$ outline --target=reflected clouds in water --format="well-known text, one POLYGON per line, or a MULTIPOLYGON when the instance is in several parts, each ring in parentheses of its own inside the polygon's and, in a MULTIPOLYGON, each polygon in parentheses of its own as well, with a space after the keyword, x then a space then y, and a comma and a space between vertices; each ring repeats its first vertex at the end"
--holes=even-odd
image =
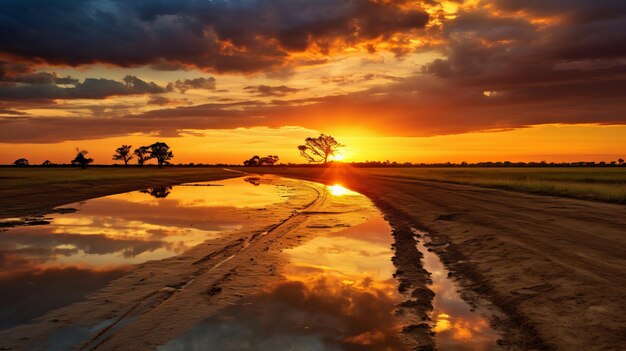
POLYGON ((382 218, 375 218, 362 224, 315 238, 295 248, 283 251, 290 263, 280 269, 285 281, 265 288, 262 292, 243 299, 238 305, 230 307, 220 312, 217 317, 205 320, 182 337, 160 347, 160 351, 185 350, 397 350, 403 349, 398 334, 401 327, 393 313, 395 306, 402 298, 397 292, 397 282, 392 277, 393 272, 390 227, 382 218))
POLYGON ((254 220, 249 211, 286 200, 280 188, 271 184, 271 180, 254 187, 238 178, 220 181, 177 186, 167 186, 108 196, 68 205, 78 211, 64 210, 51 214, 52 218, 38 219, 35 223, 44 225, 32 225, 33 221, 15 220, 4 220, 7 230, 0 232, 0 281, 2 302, 0 316, 0 328, 6 328, 28 320, 53 308, 59 307, 81 298, 88 293, 99 289, 128 269, 130 265, 170 257, 181 253, 209 239, 217 238, 225 232, 239 228, 254 220), (18 289, 24 293, 12 293, 11 287, 18 289), (9 227, 16 224, 21 226, 9 227))

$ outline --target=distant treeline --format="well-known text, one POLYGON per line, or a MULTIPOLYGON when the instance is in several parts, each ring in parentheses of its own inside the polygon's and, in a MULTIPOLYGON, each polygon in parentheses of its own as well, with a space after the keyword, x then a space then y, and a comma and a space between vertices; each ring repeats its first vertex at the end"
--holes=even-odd
MULTIPOLYGON (((386 161, 344 162, 336 162, 330 161, 326 164, 281 163, 277 164, 264 164, 260 167, 266 166, 275 167, 308 167, 312 168, 327 167, 338 164, 347 165, 354 167, 373 168, 377 167, 382 168, 449 168, 453 167, 464 168, 495 168, 500 167, 504 168, 511 167, 548 167, 552 168, 557 167, 626 167, 626 163, 617 161, 607 162, 589 162, 585 161, 577 162, 510 162, 506 161, 502 162, 454 163, 449 162, 443 163, 414 163, 408 162, 402 163, 386 161)), ((175 164, 171 163, 168 167, 242 167, 241 163, 236 164, 224 163, 211 164, 203 163, 181 163, 175 164)), ((22 165, 22 166, 43 168, 50 167, 76 167, 72 164, 60 164, 48 163, 44 165, 22 165)), ((110 164, 112 165, 95 164, 90 166, 103 168, 110 167, 142 167, 138 165, 110 164)), ((155 164, 146 164, 143 167, 159 167, 155 164)), ((15 167, 15 165, 5 164, 0 167, 15 167)))
POLYGON ((597 162, 580 161, 578 162, 548 162, 544 161, 538 162, 512 162, 508 161, 498 162, 484 162, 470 163, 466 162, 456 163, 447 162, 443 163, 414 163, 408 162, 402 163, 386 161, 382 162, 378 161, 354 162, 349 164, 355 167, 430 167, 434 168, 441 167, 458 167, 479 168, 484 167, 488 168, 495 167, 617 167, 626 166, 623 159, 616 160, 618 161, 604 162, 605 161, 597 162))
POLYGON ((301 156, 307 160, 307 164, 287 163, 278 163, 279 155, 270 155, 263 157, 256 155, 238 164, 228 164, 224 163, 212 164, 198 163, 174 164, 170 161, 175 157, 170 148, 166 143, 158 141, 148 146, 141 146, 133 150, 132 145, 122 145, 115 149, 112 159, 125 162, 123 165, 93 165, 94 159, 86 157, 89 151, 76 148, 76 157, 67 164, 55 164, 47 160, 40 165, 33 165, 25 158, 20 158, 14 161, 12 166, 25 167, 66 167, 79 166, 85 169, 89 164, 93 167, 153 167, 146 162, 152 159, 157 160, 157 167, 161 168, 165 165, 172 167, 242 167, 271 167, 277 166, 290 167, 324 167, 336 164, 349 165, 353 167, 393 167, 397 168, 408 167, 438 168, 461 167, 474 168, 503 167, 619 167, 626 166, 624 159, 620 158, 614 161, 606 162, 590 162, 586 161, 572 162, 513 162, 507 161, 470 163, 466 162, 456 163, 447 162, 443 163, 421 163, 382 161, 348 162, 333 161, 334 157, 340 155, 339 150, 345 146, 337 141, 333 136, 321 134, 317 137, 309 137, 305 139, 305 144, 296 146, 301 156), (134 165, 128 163, 134 159, 138 162, 134 165))

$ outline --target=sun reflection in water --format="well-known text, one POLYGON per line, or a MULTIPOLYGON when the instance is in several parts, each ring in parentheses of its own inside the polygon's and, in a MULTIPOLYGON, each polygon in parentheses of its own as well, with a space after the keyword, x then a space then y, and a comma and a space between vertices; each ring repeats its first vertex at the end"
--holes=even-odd
MULTIPOLYGON (((434 308, 430 317, 434 323, 433 330, 436 334, 436 342, 439 350, 445 351, 450 350, 455 350, 489 351, 498 349, 496 341, 499 336, 489 325, 488 321, 480 315, 473 312, 472 308, 463 300, 457 291, 458 287, 454 281, 448 277, 448 272, 438 256, 433 252, 429 251, 424 242, 427 239, 423 239, 417 245, 418 249, 423 255, 424 268, 431 273, 432 283, 429 288, 436 293, 433 302, 434 308)), ((424 238, 428 235, 423 232, 417 231, 424 238)))
POLYGON ((327 186, 327 188, 332 195, 335 196, 355 195, 356 193, 338 184, 333 185, 327 186))

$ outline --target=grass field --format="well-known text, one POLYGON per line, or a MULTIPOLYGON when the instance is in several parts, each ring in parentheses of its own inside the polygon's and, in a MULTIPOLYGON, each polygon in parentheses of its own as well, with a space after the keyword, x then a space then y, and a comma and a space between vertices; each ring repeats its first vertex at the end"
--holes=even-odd
POLYGON ((362 169, 368 174, 424 180, 440 181, 506 189, 539 194, 570 197, 617 203, 626 203, 626 168, 603 168, 596 168, 380 168, 362 169))
MULTIPOLYGON (((498 188, 545 195, 562 196, 599 201, 618 203, 626 203, 626 167, 614 168, 599 168, 355 168, 353 172, 371 175, 446 182, 498 188)), ((83 170, 75 168, 50 168, 36 167, 23 168, 13 167, 0 167, 0 189, 22 188, 35 185, 74 183, 91 183, 101 181, 126 181, 150 178, 174 179, 192 176, 198 178, 204 174, 211 175, 222 172, 220 168, 188 167, 176 167, 159 169, 155 167, 132 168, 112 167, 94 167, 83 170)), ((310 173, 313 169, 294 167, 290 168, 272 167, 271 169, 239 168, 246 172, 266 171, 287 175, 291 174, 310 173)))
POLYGON ((73 183, 85 183, 103 181, 120 181, 150 178, 173 178, 206 174, 211 175, 224 172, 219 168, 211 167, 185 167, 167 168, 159 169, 155 167, 142 167, 144 168, 132 167, 127 168, 119 167, 92 167, 85 169, 62 167, 0 167, 0 189, 15 188, 37 185, 73 183))

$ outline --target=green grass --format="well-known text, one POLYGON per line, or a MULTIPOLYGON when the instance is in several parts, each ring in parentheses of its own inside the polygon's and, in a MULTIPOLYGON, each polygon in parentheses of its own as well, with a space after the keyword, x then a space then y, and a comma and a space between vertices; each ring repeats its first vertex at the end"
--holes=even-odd
POLYGON ((424 180, 429 180, 498 188, 548 195, 561 196, 617 203, 626 203, 626 168, 604 168, 599 167, 595 168, 375 168, 363 170, 369 174, 424 180))
POLYGON ((92 167, 85 169, 66 167, 0 167, 0 189, 27 187, 35 185, 74 183, 86 183, 104 181, 118 181, 132 180, 146 178, 174 178, 204 174, 213 175, 225 172, 220 168, 207 168, 197 167, 191 168, 175 167, 167 167, 160 169, 153 167, 131 167, 127 168, 119 167, 92 167))

